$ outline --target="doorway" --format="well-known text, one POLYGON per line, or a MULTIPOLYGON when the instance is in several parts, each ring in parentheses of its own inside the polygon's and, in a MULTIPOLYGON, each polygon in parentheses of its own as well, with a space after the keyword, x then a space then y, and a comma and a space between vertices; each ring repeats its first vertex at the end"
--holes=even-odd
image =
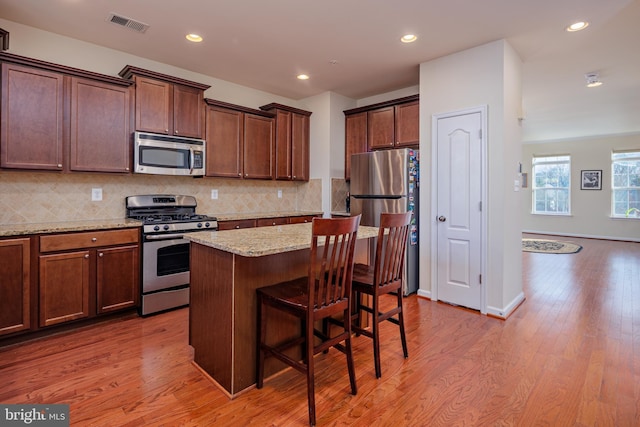
POLYGON ((483 286, 483 277, 485 253, 485 215, 483 207, 486 191, 486 107, 471 109, 433 116, 434 148, 434 209, 436 241, 432 267, 434 288, 432 292, 434 299, 484 312, 486 293, 483 286))

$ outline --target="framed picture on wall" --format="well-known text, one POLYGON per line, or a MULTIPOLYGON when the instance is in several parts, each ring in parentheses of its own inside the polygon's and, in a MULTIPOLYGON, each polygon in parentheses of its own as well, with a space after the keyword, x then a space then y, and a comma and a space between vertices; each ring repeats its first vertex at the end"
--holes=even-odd
POLYGON ((581 170, 581 190, 602 190, 602 170, 581 170))

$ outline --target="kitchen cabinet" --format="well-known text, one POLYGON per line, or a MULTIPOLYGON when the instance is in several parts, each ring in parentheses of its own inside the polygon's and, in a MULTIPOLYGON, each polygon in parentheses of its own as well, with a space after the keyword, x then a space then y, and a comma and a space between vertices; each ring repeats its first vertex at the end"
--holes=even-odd
POLYGON ((269 111, 275 114, 276 129, 275 134, 275 179, 280 180, 309 181, 309 153, 310 119, 311 112, 302 110, 276 103, 272 103, 259 107, 265 111, 269 111))
POLYGON ((129 172, 131 159, 129 127, 130 116, 129 81, 5 53, 0 53, 2 65, 2 91, 0 111, 0 166, 4 168, 37 170, 97 172, 129 172))
POLYGON ((138 306, 139 300, 139 228, 45 235, 39 237, 39 326, 44 327, 79 319, 92 317, 100 314, 138 306))
POLYGON ((64 76, 59 73, 8 63, 2 63, 2 98, 0 112, 1 116, 0 165, 4 168, 50 170, 63 170, 63 134, 64 76))
POLYGON ((408 147, 416 147, 419 143, 419 101, 412 101, 391 106, 379 108, 367 112, 367 132, 368 148, 372 151, 378 149, 408 147))
POLYGON ((359 112, 361 113, 350 114, 346 115, 345 120, 345 179, 350 181, 351 159, 351 155, 367 152, 367 112, 359 112))
POLYGON ((130 109, 129 91, 127 87, 113 85, 87 79, 72 77, 71 82, 71 110, 70 159, 69 166, 71 171, 117 172, 129 172, 131 159, 129 122, 130 118, 130 109))
POLYGON ((236 220, 218 221, 218 231, 237 229, 252 228, 256 227, 256 219, 247 219, 245 220, 236 220))
POLYGON ((119 74, 122 78, 131 79, 135 82, 133 92, 135 100, 135 130, 141 131, 185 137, 204 138, 204 91, 211 86, 181 79, 128 65, 119 74))
POLYGON ((320 215, 283 216, 264 218, 235 220, 218 220, 218 231, 226 230, 259 227, 292 224, 311 222, 314 217, 322 217, 321 213, 320 215))
POLYGON ((414 95, 345 111, 345 179, 350 180, 351 155, 363 152, 395 148, 408 147, 417 148, 419 144, 419 95, 414 95))
POLYGON ((30 257, 30 238, 13 238, 0 240, 0 293, 2 297, 0 301, 0 336, 6 335, 31 329, 31 303, 32 299, 31 290, 30 257))
POLYGON ((274 114, 266 112, 210 99, 206 99, 206 141, 207 147, 206 176, 253 179, 273 179, 274 118, 274 114))

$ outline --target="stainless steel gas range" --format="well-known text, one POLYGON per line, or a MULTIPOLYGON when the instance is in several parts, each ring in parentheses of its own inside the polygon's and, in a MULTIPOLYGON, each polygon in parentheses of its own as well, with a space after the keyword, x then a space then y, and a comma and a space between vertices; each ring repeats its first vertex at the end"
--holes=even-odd
POLYGON ((138 195, 126 197, 126 207, 127 217, 143 221, 141 316, 184 306, 189 304, 189 284, 190 280, 189 241, 183 238, 183 233, 202 231, 216 231, 218 227, 216 218, 205 215, 196 214, 197 201, 193 196, 177 195, 138 195))

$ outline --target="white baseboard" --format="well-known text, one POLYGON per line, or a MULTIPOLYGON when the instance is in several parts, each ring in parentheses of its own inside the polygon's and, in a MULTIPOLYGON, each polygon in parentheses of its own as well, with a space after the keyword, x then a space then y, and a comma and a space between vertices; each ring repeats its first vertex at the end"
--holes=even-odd
POLYGON ((431 293, 430 289, 429 291, 421 289, 418 289, 417 294, 419 297, 423 297, 429 299, 431 299, 431 293))
POLYGON ((523 292, 522 292, 514 298, 505 308, 500 308, 488 306, 486 314, 499 318, 503 319, 507 319, 520 304, 525 300, 525 296, 523 292))
POLYGON ((640 238, 628 237, 620 237, 608 236, 592 235, 580 234, 560 232, 556 232, 536 230, 522 230, 523 233, 548 235, 559 236, 573 237, 605 240, 620 241, 625 241, 640 242, 640 238))

